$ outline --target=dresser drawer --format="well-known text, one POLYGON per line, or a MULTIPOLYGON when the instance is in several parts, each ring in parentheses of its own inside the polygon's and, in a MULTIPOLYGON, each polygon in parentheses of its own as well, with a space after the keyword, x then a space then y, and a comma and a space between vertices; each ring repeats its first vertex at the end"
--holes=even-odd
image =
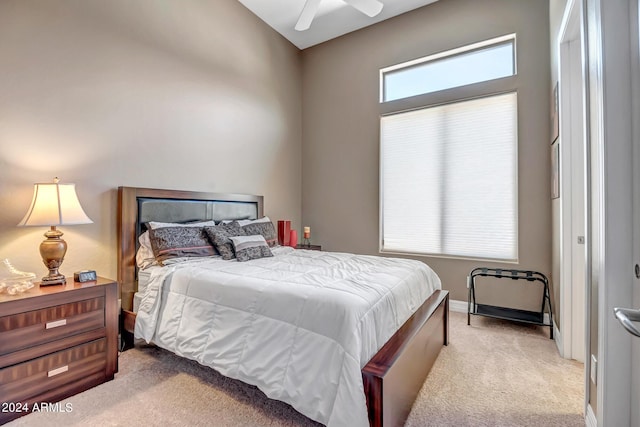
POLYGON ((10 353, 22 349, 46 343, 73 335, 103 327, 105 326, 105 302, 104 297, 96 297, 90 299, 73 302, 21 313, 0 317, 0 355, 10 353))
POLYGON ((105 372, 107 360, 107 341, 105 337, 90 342, 6 368, 0 370, 0 394, 2 401, 11 402, 18 402, 56 388, 68 383, 79 380, 97 372, 105 372))

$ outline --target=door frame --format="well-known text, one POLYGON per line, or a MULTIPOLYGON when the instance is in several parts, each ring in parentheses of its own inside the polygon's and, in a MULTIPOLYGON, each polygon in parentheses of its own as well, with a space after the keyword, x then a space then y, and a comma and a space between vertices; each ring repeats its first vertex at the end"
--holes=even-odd
MULTIPOLYGON (((574 281, 573 261, 577 248, 572 229, 575 214, 584 214, 586 206, 582 207, 581 212, 575 212, 572 196, 575 190, 585 193, 585 181, 578 182, 574 180, 574 166, 576 139, 575 130, 578 126, 582 130, 577 136, 581 140, 577 143, 582 145, 580 152, 585 157, 586 125, 586 100, 587 94, 584 43, 583 6, 580 0, 568 0, 560 28, 558 40, 559 93, 560 135, 558 141, 560 145, 560 244, 560 300, 559 304, 560 316, 560 338, 557 342, 561 357, 586 361, 586 322, 588 315, 586 300, 586 285, 581 289, 576 289, 574 281), (579 46, 582 62, 578 67, 580 71, 577 76, 573 57, 574 51, 579 46), (580 88, 581 105, 579 110, 575 109, 576 77, 580 80, 578 84, 580 88)), ((586 253, 586 243, 582 248, 586 253)))

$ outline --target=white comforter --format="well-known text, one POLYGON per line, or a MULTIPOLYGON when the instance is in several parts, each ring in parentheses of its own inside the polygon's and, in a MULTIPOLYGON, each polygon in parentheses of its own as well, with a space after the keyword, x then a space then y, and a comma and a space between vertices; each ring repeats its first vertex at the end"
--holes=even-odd
POLYGON ((255 385, 269 397, 289 403, 302 414, 329 426, 369 426, 361 369, 418 307, 441 285, 438 276, 424 263, 412 260, 277 248, 276 256, 242 263, 210 259, 156 268, 141 300, 135 327, 135 336, 215 369, 224 375, 255 385))

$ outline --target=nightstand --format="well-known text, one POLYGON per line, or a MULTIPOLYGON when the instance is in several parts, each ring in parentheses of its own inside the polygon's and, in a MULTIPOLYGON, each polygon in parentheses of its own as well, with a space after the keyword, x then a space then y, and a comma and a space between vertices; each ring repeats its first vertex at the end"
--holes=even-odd
POLYGON ((310 245, 298 244, 296 247, 296 249, 301 249, 312 250, 321 251, 322 249, 321 245, 310 245))
POLYGON ((55 402, 112 379, 117 371, 117 345, 118 323, 117 282, 99 277, 97 281, 81 283, 70 281, 65 285, 37 286, 22 294, 14 296, 0 293, 0 406, 0 424, 29 413, 35 403, 55 402))

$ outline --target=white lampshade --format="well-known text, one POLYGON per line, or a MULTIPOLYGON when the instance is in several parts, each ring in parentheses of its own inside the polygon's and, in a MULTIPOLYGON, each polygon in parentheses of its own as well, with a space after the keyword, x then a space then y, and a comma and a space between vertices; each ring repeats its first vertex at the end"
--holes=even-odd
POLYGON ((92 221, 86 214, 82 208, 78 199, 75 189, 75 184, 58 184, 57 179, 52 183, 38 183, 34 184, 34 191, 31 205, 23 219, 19 222, 18 226, 52 226, 63 225, 86 224, 92 223, 92 221))

